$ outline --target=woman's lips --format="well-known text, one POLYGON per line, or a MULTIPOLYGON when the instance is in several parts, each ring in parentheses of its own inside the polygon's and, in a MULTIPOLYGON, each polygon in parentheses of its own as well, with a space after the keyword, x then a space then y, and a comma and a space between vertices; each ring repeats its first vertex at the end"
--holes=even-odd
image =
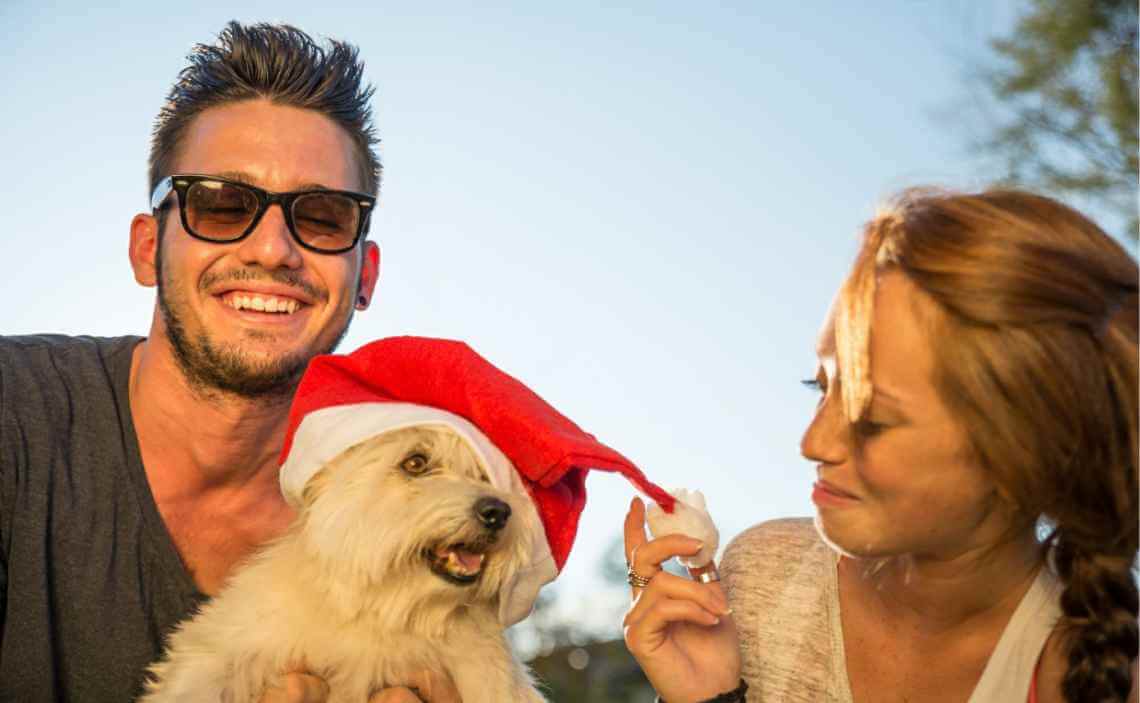
POLYGON ((858 497, 823 480, 818 480, 813 484, 812 501, 817 505, 848 505, 859 501, 858 497))

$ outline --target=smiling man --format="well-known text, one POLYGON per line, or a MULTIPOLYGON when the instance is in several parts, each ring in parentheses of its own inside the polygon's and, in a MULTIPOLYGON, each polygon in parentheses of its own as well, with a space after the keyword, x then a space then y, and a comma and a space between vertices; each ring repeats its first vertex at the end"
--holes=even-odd
MULTIPOLYGON (((377 281, 381 254, 368 232, 381 176, 369 106, 370 95, 355 48, 337 41, 321 46, 291 26, 229 24, 216 45, 196 47, 156 121, 149 168, 150 209, 131 220, 129 257, 137 282, 158 289, 150 333, 145 339, 44 336, 0 338, 0 700, 127 701, 140 693, 146 666, 159 656, 167 631, 218 590, 235 566, 259 545, 280 534, 294 516, 279 493, 277 462, 291 396, 310 358, 336 348, 356 310, 368 308, 377 281)), ((323 686, 317 678, 294 673, 264 700, 321 700, 323 686)), ((435 687, 439 701, 449 700, 446 683, 425 676, 420 691, 435 687)), ((419 700, 407 689, 390 689, 373 700, 419 700)))

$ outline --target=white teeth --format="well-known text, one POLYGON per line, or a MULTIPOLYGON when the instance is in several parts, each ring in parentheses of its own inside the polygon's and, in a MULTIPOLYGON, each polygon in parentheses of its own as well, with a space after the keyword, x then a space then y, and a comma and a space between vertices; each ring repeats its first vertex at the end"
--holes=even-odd
POLYGON ((230 295, 227 304, 236 310, 246 309, 272 313, 293 314, 299 309, 300 305, 298 301, 289 299, 280 299, 272 297, 267 297, 240 295, 230 295))

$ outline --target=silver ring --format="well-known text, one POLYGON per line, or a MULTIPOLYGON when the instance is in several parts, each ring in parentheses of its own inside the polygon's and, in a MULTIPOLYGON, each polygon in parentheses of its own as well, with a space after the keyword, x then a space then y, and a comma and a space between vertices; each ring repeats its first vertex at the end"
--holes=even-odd
POLYGON ((652 577, 647 578, 637 573, 631 563, 628 567, 627 576, 627 581, 630 586, 637 588, 645 588, 650 582, 652 577))
POLYGON ((711 563, 705 567, 702 567, 702 571, 694 576, 695 580, 702 583, 711 583, 721 580, 716 566, 711 563))

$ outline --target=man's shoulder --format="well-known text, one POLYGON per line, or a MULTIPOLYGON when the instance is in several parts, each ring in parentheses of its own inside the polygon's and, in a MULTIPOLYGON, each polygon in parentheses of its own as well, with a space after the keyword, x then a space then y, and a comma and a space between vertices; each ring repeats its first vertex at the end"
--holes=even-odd
POLYGON ((110 337, 82 335, 77 336, 50 333, 48 334, 11 335, 0 335, 0 351, 13 354, 52 353, 75 351, 83 351, 94 352, 117 349, 126 346, 131 347, 143 338, 129 335, 110 337))
POLYGON ((141 338, 128 336, 120 337, 46 335, 0 336, 0 411, 6 412, 17 406, 40 406, 32 400, 68 396, 83 397, 87 395, 101 396, 124 383, 129 374, 132 351, 141 338))
POLYGON ((27 367, 34 369, 50 367, 62 373, 85 360, 96 362, 112 359, 124 353, 129 353, 142 338, 135 336, 105 337, 89 336, 72 336, 56 334, 36 334, 32 335, 0 336, 0 372, 12 372, 27 367))

